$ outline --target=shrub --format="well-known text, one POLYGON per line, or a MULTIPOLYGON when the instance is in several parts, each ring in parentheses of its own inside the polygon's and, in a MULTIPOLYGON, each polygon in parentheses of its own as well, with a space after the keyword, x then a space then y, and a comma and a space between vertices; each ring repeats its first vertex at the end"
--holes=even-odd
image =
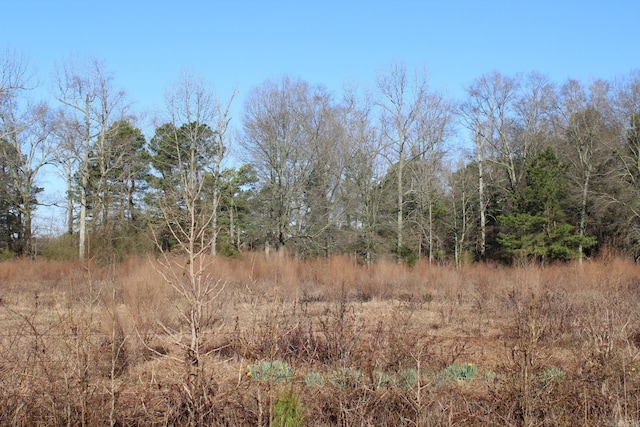
POLYGON ((399 254, 400 258, 404 261, 410 266, 414 266, 417 262, 418 260, 418 256, 416 252, 411 248, 405 245, 404 244, 401 248, 400 246, 399 254))
POLYGON ((542 372, 537 378, 538 385, 542 388, 549 388, 561 383, 564 379, 566 375, 565 371, 560 368, 554 367, 549 367, 542 372))
POLYGON ((305 376, 305 385, 311 387, 320 387, 324 386, 325 382, 324 378, 321 373, 317 372, 308 372, 305 376))
POLYGON ((14 258, 14 253, 10 250, 6 249, 2 249, 1 251, 0 249, 0 261, 6 261, 10 260, 14 258))
POLYGON ((257 380, 262 381, 285 382, 290 381, 293 376, 293 372, 290 366, 285 362, 278 360, 272 361, 263 361, 258 364, 248 365, 247 377, 257 380))
POLYGON ((392 385, 392 378, 387 373, 380 371, 375 371, 374 374, 375 387, 378 388, 386 388, 392 385))
POLYGON ((414 368, 402 369, 398 374, 397 382, 399 387, 406 390, 416 385, 418 381, 418 371, 414 368))
POLYGON ((477 372, 477 366, 472 363, 459 364, 461 365, 455 364, 449 365, 445 370, 445 378, 453 380, 462 380, 466 381, 470 380, 474 378, 477 372))
POLYGON ((332 372, 330 382, 334 387, 344 390, 348 388, 355 389, 360 380, 361 372, 357 370, 346 368, 342 368, 344 369, 339 369, 332 372))
POLYGON ((303 408, 300 401, 293 392, 289 392, 278 399, 273 410, 273 421, 272 425, 275 427, 293 427, 304 426, 303 408))
POLYGON ((78 244, 76 235, 63 234, 63 235, 51 239, 42 247, 41 254, 45 259, 57 261, 75 259, 78 255, 78 244))

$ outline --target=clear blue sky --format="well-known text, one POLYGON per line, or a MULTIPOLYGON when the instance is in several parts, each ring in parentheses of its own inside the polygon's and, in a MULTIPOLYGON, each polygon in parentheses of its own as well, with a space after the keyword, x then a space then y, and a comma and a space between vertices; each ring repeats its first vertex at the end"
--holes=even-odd
MULTIPOLYGON (((104 60, 107 69, 114 73, 117 86, 124 88, 140 112, 162 108, 165 88, 178 80, 182 71, 189 70, 211 82, 222 97, 238 88, 235 111, 240 111, 247 93, 266 79, 280 77, 285 74, 325 85, 338 95, 345 81, 354 80, 365 86, 373 86, 376 71, 400 60, 410 68, 426 66, 430 73, 432 85, 453 97, 462 97, 464 87, 483 74, 495 70, 510 75, 520 72, 539 71, 559 84, 570 78, 587 81, 593 78, 612 79, 640 67, 640 0, 510 0, 398 0, 394 1, 368 0, 227 1, 59 0, 0 0, 0 48, 12 48, 24 53, 37 68, 41 81, 47 80, 56 62, 60 63, 71 54, 104 60)), ((237 126, 241 117, 234 117, 237 126)))
POLYGON ((226 1, 60 0, 0 0, 0 44, 24 52, 38 68, 43 80, 48 77, 53 65, 71 54, 102 59, 141 110, 161 107, 165 87, 178 80, 181 71, 187 69, 207 78, 222 95, 237 86, 239 92, 239 104, 250 89, 268 78, 278 78, 285 74, 322 84, 339 94, 344 80, 353 79, 365 85, 372 84, 376 70, 400 60, 410 66, 427 66, 434 86, 454 96, 461 96, 463 87, 484 73, 497 70, 505 74, 540 71, 559 83, 567 79, 613 78, 640 66, 640 0, 509 0, 398 0, 394 1, 368 0, 226 1))

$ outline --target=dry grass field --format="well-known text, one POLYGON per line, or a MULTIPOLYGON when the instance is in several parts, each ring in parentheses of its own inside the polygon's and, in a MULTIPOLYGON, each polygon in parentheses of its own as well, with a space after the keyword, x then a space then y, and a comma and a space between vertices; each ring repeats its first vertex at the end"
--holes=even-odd
POLYGON ((576 265, 505 267, 475 264, 461 270, 419 263, 411 268, 384 261, 368 268, 344 256, 325 260, 301 260, 246 254, 240 259, 210 259, 206 278, 218 285, 206 304, 196 401, 193 395, 193 370, 183 345, 189 338, 183 298, 164 280, 154 259, 133 259, 109 267, 67 262, 33 262, 22 260, 0 263, 0 424, 22 426, 164 426, 169 425, 286 426, 636 426, 640 425, 640 266, 613 256, 576 265))

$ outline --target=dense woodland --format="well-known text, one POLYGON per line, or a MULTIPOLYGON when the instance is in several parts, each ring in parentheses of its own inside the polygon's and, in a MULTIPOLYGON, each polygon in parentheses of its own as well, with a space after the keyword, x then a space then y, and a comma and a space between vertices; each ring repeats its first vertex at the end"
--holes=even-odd
POLYGON ((0 53, 0 246, 3 258, 18 256, 119 260, 131 254, 150 251, 224 254, 229 257, 244 251, 282 251, 302 257, 323 257, 348 253, 367 263, 386 258, 413 263, 420 258, 459 266, 479 259, 510 263, 580 259, 611 250, 636 259, 640 254, 640 70, 609 80, 554 82, 541 73, 507 75, 493 71, 465 84, 465 99, 452 99, 431 88, 427 73, 395 63, 379 73, 371 90, 348 86, 339 94, 292 76, 268 80, 251 90, 238 117, 232 116, 238 98, 221 99, 206 81, 187 74, 168 90, 163 113, 153 118, 153 133, 146 135, 140 113, 132 110, 132 101, 116 84, 116 77, 102 61, 62 61, 43 85, 49 88, 50 99, 36 100, 32 64, 19 52, 0 53), (41 207, 43 190, 38 183, 45 167, 55 166, 66 184, 67 233, 46 240, 33 232, 34 213, 41 207))

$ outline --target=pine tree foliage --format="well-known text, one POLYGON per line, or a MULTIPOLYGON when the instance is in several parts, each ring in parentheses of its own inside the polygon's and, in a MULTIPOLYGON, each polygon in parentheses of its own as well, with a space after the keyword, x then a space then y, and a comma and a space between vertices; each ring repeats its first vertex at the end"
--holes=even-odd
POLYGON ((500 216, 499 220, 504 231, 499 233, 498 241, 513 259, 521 261, 536 259, 543 260, 566 260, 578 257, 580 247, 589 248, 596 244, 595 238, 582 236, 575 231, 575 227, 568 223, 563 207, 567 191, 566 166, 559 161, 552 148, 548 147, 535 158, 526 173, 526 186, 521 194, 516 195, 516 213, 500 216))

